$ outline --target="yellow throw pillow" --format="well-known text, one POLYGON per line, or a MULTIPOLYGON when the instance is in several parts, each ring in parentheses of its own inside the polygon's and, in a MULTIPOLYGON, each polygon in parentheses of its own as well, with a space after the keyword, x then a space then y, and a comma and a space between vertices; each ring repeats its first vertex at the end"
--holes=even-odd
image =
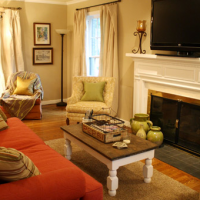
POLYGON ((7 117, 5 113, 1 110, 1 107, 0 110, 0 115, 6 123, 7 120, 7 117))
POLYGON ((30 159, 25 155, 21 152, 11 148, 0 147, 0 181, 11 182, 11 181, 15 181, 27 178, 38 175, 40 175, 40 173, 38 169, 30 159))
POLYGON ((34 93, 33 89, 34 83, 36 80, 36 78, 32 79, 22 79, 22 78, 18 76, 17 79, 17 86, 13 94, 22 95, 29 95, 29 96, 33 95, 33 91, 34 93))
POLYGON ((9 127, 8 126, 7 124, 1 116, 0 114, 0 131, 5 129, 9 127))
POLYGON ((104 87, 106 82, 105 81, 103 82, 92 83, 84 82, 84 92, 85 92, 82 98, 81 97, 81 101, 98 101, 103 102, 104 100, 103 95, 104 87))

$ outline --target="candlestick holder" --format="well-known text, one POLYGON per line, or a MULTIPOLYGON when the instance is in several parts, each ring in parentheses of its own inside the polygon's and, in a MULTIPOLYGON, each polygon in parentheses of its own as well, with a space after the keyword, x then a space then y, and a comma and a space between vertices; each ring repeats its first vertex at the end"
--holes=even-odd
POLYGON ((147 33, 143 31, 136 31, 138 32, 134 32, 134 36, 137 36, 138 34, 139 38, 139 46, 137 50, 135 49, 134 49, 131 51, 135 54, 138 53, 139 49, 140 50, 140 54, 145 54, 146 52, 146 50, 142 50, 142 45, 141 44, 143 35, 145 38, 147 35, 147 33))

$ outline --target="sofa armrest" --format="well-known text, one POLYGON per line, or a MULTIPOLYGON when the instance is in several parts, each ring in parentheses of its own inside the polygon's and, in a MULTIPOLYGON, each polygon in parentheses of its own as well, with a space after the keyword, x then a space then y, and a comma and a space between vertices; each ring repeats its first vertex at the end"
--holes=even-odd
POLYGON ((67 168, 53 171, 36 176, 29 178, 21 180, 3 184, 0 185, 0 200, 9 200, 13 199, 18 200, 53 200, 57 199, 61 200, 72 199, 78 199, 84 196, 86 191, 86 187, 85 178, 82 171, 78 169, 70 168, 67 168))

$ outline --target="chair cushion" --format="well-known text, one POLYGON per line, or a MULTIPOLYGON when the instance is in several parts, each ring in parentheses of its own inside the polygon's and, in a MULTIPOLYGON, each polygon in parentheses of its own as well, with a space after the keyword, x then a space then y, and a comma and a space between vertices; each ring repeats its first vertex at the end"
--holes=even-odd
POLYGON ((17 85, 16 89, 15 89, 13 94, 22 95, 27 95, 32 96, 33 94, 33 89, 34 83, 36 80, 36 78, 30 79, 22 79, 21 77, 17 76, 17 85))
POLYGON ((90 101, 80 101, 74 104, 71 104, 67 105, 66 111, 69 113, 80 113, 85 114, 87 110, 92 110, 93 108, 93 113, 98 114, 110 114, 110 109, 106 104, 102 102, 90 101))
POLYGON ((106 82, 105 81, 103 82, 98 82, 94 83, 84 82, 84 94, 82 98, 81 97, 81 101, 99 101, 103 102, 104 101, 103 96, 104 87, 106 82))
POLYGON ((0 147, 0 180, 3 181, 9 182, 23 179, 38 175, 40 174, 39 170, 29 158, 21 152, 16 150, 17 149, 10 148, 0 147))

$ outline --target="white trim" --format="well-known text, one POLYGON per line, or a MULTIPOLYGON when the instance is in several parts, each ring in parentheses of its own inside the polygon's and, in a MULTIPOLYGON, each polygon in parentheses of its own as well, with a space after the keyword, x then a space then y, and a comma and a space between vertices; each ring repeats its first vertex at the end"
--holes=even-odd
MULTIPOLYGON (((58 100, 48 100, 44 101, 42 100, 41 104, 43 105, 47 105, 59 103, 60 101, 60 99, 56 99, 58 100)), ((64 102, 68 101, 66 100, 68 99, 63 99, 64 102)))
POLYGON ((78 3, 83 2, 88 0, 74 0, 70 2, 66 2, 66 5, 69 5, 78 3))
POLYGON ((6 0, 9 1, 21 1, 29 3, 37 3, 50 4, 65 5, 70 5, 86 1, 88 0, 73 0, 69 2, 65 2, 57 0, 50 1, 52 0, 48 1, 36 0, 6 0))
POLYGON ((92 11, 87 13, 87 16, 91 16, 96 17, 97 15, 99 19, 100 15, 100 10, 95 10, 97 11, 92 11))

